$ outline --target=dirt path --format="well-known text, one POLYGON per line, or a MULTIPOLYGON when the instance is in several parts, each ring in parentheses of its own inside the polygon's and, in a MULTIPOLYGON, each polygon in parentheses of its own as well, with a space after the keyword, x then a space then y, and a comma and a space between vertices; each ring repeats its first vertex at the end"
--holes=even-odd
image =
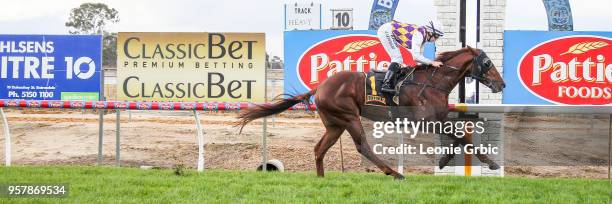
MULTIPOLYGON (((53 110, 26 110, 8 109, 7 113, 12 135, 13 151, 13 163, 31 165, 94 165, 96 160, 98 137, 98 114, 92 112, 53 110)), ((194 169, 197 156, 196 134, 193 115, 189 112, 145 112, 135 111, 130 114, 121 112, 121 159, 124 166, 148 165, 169 168, 179 163, 194 169)), ((239 128, 234 126, 237 113, 201 113, 201 120, 205 135, 206 169, 229 169, 254 170, 261 161, 260 143, 262 132, 262 120, 256 121, 244 128, 242 134, 238 134, 239 128)), ((323 133, 324 129, 318 118, 311 113, 302 113, 292 112, 269 120, 268 131, 269 158, 282 160, 287 171, 315 171, 313 149, 323 133)), ((582 177, 599 178, 606 177, 606 167, 573 167, 561 168, 507 167, 506 175, 549 177, 582 177)), ((342 137, 344 152, 344 163, 346 171, 379 171, 376 167, 362 164, 362 159, 355 149, 350 137, 345 133, 342 137)), ((103 154, 105 163, 109 165, 115 165, 115 113, 105 115, 103 154)), ((340 153, 339 145, 334 145, 327 155, 325 163, 326 170, 340 171, 340 153)), ((408 172, 430 173, 434 170, 430 167, 409 167, 408 172)), ((541 123, 564 123, 553 119, 541 119, 541 123)), ((4 162, 4 145, 0 146, 0 161, 4 162)), ((535 125, 527 128, 537 129, 543 127, 535 125)), ((2 136, 0 144, 5 144, 2 136)), ((552 130, 557 126, 551 125, 552 130)))

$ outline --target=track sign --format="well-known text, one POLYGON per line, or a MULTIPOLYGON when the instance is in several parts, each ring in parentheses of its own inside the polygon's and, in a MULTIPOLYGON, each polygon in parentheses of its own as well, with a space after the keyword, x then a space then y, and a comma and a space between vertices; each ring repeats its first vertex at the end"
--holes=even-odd
POLYGON ((332 25, 331 29, 338 30, 352 30, 353 28, 353 10, 351 9, 332 9, 332 25))
POLYGON ((292 4, 285 4, 285 30, 321 30, 321 4, 316 4, 312 3, 308 4, 301 4, 296 3, 292 4))

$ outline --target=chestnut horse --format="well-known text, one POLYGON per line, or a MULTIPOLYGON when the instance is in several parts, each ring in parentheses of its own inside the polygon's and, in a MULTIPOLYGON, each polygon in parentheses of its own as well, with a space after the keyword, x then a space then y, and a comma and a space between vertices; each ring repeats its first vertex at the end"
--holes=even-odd
MULTIPOLYGON (((323 178, 324 174, 323 162, 325 154, 336 142, 345 130, 349 132, 356 146, 357 151, 378 167, 387 175, 391 175, 398 179, 403 179, 404 177, 384 163, 370 148, 360 118, 360 112, 364 106, 365 97, 364 84, 366 80, 364 73, 354 72, 339 72, 323 82, 317 87, 309 92, 283 99, 275 103, 262 104, 247 110, 241 114, 239 124, 243 127, 252 120, 280 113, 301 102, 308 104, 311 96, 314 96, 320 117, 326 129, 325 133, 314 149, 317 175, 323 178)), ((423 118, 430 120, 447 121, 449 92, 465 77, 473 77, 488 87, 495 93, 500 92, 505 86, 503 79, 483 50, 468 47, 455 51, 441 53, 436 60, 443 62, 443 66, 436 68, 429 66, 419 66, 413 73, 413 79, 400 88, 399 97, 400 106, 417 107, 413 113, 416 118, 423 118)), ((476 156, 484 163, 488 164, 491 169, 496 169, 500 167, 485 155, 480 154, 476 156)), ((455 145, 464 145, 472 143, 468 138, 459 138, 449 135, 455 141, 455 145)), ((439 162, 440 168, 444 167, 454 155, 444 155, 439 162)))

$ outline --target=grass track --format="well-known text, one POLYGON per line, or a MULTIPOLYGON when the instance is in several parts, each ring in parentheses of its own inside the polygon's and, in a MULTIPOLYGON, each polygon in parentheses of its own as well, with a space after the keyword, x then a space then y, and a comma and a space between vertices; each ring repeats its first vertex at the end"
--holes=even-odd
POLYGON ((228 171, 208 171, 200 174, 189 170, 184 176, 177 176, 170 170, 143 170, 131 168, 96 167, 64 167, 58 166, 46 167, 19 166, 15 167, 0 167, 0 184, 13 183, 46 183, 61 182, 70 184, 70 195, 66 198, 0 198, 0 203, 38 203, 42 202, 99 203, 241 203, 295 202, 300 203, 338 203, 342 202, 361 203, 546 203, 611 203, 612 184, 607 180, 565 179, 546 179, 475 177, 439 176, 421 175, 408 175, 405 181, 396 181, 379 173, 351 173, 343 174, 332 172, 327 174, 325 178, 317 178, 314 173, 271 173, 228 171))

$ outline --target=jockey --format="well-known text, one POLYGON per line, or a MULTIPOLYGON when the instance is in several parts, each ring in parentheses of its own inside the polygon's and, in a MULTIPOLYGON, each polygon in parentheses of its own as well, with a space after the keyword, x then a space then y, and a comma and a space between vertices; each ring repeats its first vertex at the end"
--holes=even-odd
POLYGON ((427 26, 419 26, 412 24, 406 24, 394 20, 380 26, 378 30, 377 35, 384 48, 391 58, 391 63, 386 74, 383 82, 382 91, 389 93, 395 93, 394 87, 392 86, 391 82, 395 73, 400 70, 401 66, 403 63, 403 59, 398 44, 408 49, 412 55, 414 60, 419 64, 431 65, 435 67, 439 67, 443 64, 438 61, 434 61, 423 56, 424 46, 426 42, 433 42, 444 35, 439 26, 431 20, 427 26))

